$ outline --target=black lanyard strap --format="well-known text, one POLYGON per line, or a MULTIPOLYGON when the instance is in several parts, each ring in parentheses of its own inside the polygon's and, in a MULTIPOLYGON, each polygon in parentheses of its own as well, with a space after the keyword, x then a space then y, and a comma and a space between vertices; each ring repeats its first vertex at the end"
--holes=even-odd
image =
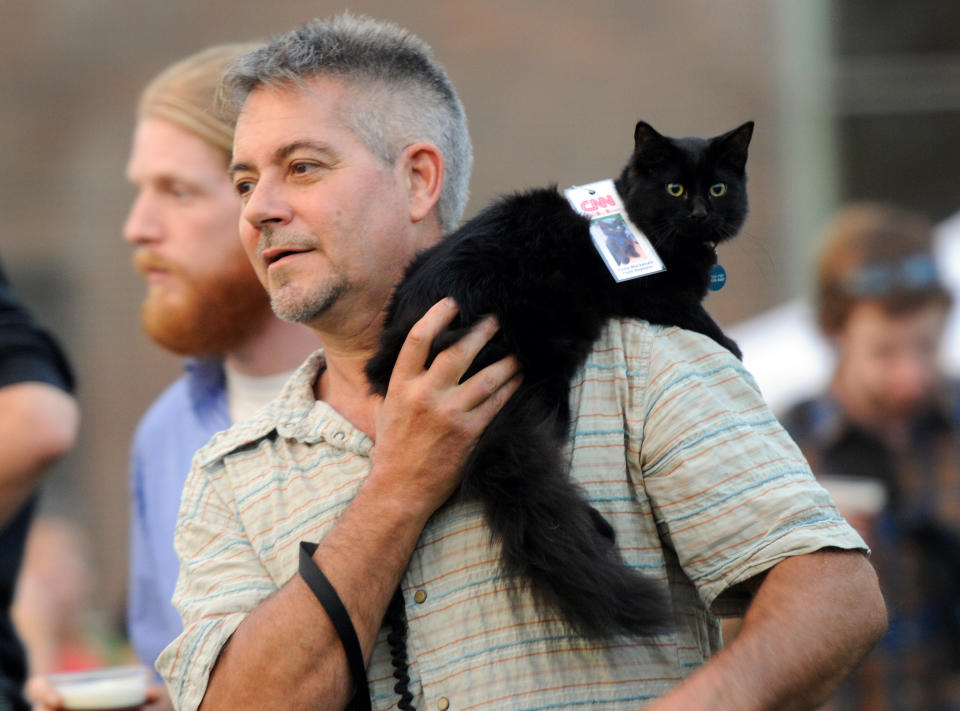
POLYGON ((347 659, 355 684, 356 692, 350 707, 355 711, 370 711, 371 707, 368 684, 361 648, 353 625, 348 613, 334 588, 312 558, 318 544, 301 541, 299 559, 299 573, 323 607, 338 634, 346 654, 347 659))

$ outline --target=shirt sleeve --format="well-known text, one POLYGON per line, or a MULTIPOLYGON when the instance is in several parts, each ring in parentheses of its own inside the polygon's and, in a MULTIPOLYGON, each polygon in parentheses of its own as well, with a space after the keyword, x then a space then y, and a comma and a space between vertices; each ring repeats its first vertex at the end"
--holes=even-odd
POLYGON ((703 603, 721 615, 741 613, 746 601, 736 586, 791 556, 832 548, 867 551, 865 543, 837 511, 826 491, 817 483, 801 453, 764 402, 753 379, 734 357, 701 334, 675 329, 650 329, 648 368, 641 398, 642 443, 641 450, 642 485, 650 499, 660 533, 676 554, 682 569, 697 589, 703 603))
POLYGON ((173 601, 183 620, 184 630, 161 654, 156 665, 166 683, 175 707, 183 711, 192 711, 197 708, 204 695, 211 671, 224 645, 249 612, 279 588, 260 562, 235 510, 235 503, 222 463, 216 462, 205 468, 198 467, 195 460, 184 489, 175 538, 175 546, 180 562, 180 572, 173 601))
POLYGON ((72 393, 74 382, 73 375, 64 353, 54 338, 38 325, 27 310, 12 292, 0 266, 0 387, 23 382, 43 382, 72 393))

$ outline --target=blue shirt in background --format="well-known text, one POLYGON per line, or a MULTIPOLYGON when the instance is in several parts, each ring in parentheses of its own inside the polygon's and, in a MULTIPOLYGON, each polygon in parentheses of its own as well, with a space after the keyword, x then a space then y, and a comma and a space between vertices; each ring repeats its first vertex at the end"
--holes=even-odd
POLYGON ((181 617, 170 602, 179 572, 179 565, 173 542, 181 495, 194 453, 209 441, 214 434, 230 426, 223 369, 220 359, 187 360, 187 373, 170 385, 151 406, 140 421, 133 439, 130 470, 132 492, 127 626, 130 639, 140 659, 151 666, 166 645, 182 632, 181 617))

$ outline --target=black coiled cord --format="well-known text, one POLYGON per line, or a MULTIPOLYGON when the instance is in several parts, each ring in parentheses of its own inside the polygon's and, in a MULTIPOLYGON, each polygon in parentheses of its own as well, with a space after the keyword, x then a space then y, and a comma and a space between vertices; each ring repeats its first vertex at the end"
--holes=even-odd
POLYGON ((390 646, 391 658, 394 668, 393 676, 397 681, 393 690, 401 697, 398 703, 398 708, 402 711, 415 711, 415 707, 411 703, 413 697, 409 689, 409 680, 407 654, 407 638, 408 628, 402 591, 398 587, 387 609, 386 618, 391 630, 388 635, 387 640, 390 646))

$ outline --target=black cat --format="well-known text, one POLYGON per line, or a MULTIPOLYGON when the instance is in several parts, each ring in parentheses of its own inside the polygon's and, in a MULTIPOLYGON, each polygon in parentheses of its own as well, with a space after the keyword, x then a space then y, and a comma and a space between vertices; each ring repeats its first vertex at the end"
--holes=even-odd
POLYGON ((671 625, 665 591, 624 564, 613 545, 613 530, 570 479, 562 451, 569 424, 569 384, 609 317, 632 317, 702 332, 740 357, 736 344, 725 336, 701 305, 716 258, 715 246, 739 232, 747 213, 745 166, 753 122, 712 139, 663 137, 643 121, 635 127, 635 150, 615 184, 632 221, 647 235, 667 268, 664 272, 616 284, 591 242, 588 220, 576 213, 555 189, 539 189, 502 198, 411 262, 389 305, 379 351, 365 366, 373 391, 384 395, 398 353, 411 326, 440 298, 452 295, 459 307, 459 320, 434 343, 434 354, 459 339, 481 316, 495 314, 501 330, 478 356, 466 377, 507 354, 516 354, 525 377, 520 388, 489 425, 466 464, 460 489, 463 497, 481 502, 494 539, 502 545, 502 569, 506 578, 530 580, 537 603, 557 609, 578 632, 594 637, 658 633, 671 625))

